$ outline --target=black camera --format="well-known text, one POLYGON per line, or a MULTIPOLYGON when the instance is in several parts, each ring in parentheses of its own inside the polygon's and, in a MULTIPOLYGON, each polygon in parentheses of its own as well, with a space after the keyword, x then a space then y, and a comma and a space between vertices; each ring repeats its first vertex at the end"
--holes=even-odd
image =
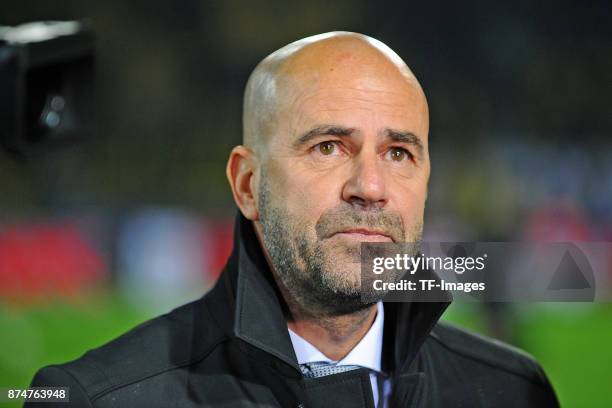
POLYGON ((92 27, 82 22, 72 21, 28 23, 13 27, 0 27, 0 144, 7 150, 26 156, 91 135, 94 96, 94 37, 92 27))

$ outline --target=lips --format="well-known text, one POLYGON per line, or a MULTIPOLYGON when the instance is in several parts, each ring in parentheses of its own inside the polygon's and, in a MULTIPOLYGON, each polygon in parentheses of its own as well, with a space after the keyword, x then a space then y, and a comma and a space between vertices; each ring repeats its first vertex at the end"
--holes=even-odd
POLYGON ((390 242, 394 241, 392 237, 387 233, 383 231, 378 230, 374 230, 362 228, 351 228, 334 233, 330 237, 340 236, 344 236, 362 241, 369 242, 367 241, 376 242, 390 242))

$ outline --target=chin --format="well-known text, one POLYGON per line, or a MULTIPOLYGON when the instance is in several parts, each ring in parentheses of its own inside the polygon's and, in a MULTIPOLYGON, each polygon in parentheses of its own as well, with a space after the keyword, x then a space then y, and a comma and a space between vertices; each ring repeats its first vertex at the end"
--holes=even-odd
POLYGON ((323 247, 323 253, 326 259, 332 266, 337 267, 346 264, 361 264, 361 243, 334 243, 326 247, 323 247))
POLYGON ((336 289, 336 291, 347 294, 352 294, 359 293, 361 289, 361 270, 359 264, 352 263, 351 266, 345 264, 334 267, 334 269, 326 271, 324 279, 329 282, 328 286, 336 289))

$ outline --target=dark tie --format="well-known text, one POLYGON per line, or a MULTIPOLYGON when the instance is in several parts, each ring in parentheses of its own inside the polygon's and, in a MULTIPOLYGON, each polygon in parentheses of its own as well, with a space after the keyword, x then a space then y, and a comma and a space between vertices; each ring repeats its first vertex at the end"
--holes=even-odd
POLYGON ((337 365, 337 363, 321 362, 315 362, 311 363, 300 364, 300 368, 305 378, 314 378, 326 376, 340 373, 357 369, 361 368, 360 366, 352 365, 337 365))

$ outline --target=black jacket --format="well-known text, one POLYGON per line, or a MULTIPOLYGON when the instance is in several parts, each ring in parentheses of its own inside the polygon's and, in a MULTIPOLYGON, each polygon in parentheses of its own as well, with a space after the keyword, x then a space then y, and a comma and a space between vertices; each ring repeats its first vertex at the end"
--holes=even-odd
MULTIPOLYGON (((70 403, 56 405, 60 407, 164 407, 334 407, 374 407, 368 371, 361 369, 315 379, 303 379, 288 334, 284 309, 250 222, 240 216, 237 224, 234 250, 220 278, 212 290, 202 298, 142 324, 102 347, 89 351, 76 361, 42 368, 34 377, 32 386, 70 386, 70 403)), ((550 384, 537 362, 527 354, 504 344, 438 321, 448 303, 385 303, 382 370, 393 375, 390 407, 557 407, 558 403, 550 384)), ((44 403, 44 407, 51 408, 53 403, 44 403)))

